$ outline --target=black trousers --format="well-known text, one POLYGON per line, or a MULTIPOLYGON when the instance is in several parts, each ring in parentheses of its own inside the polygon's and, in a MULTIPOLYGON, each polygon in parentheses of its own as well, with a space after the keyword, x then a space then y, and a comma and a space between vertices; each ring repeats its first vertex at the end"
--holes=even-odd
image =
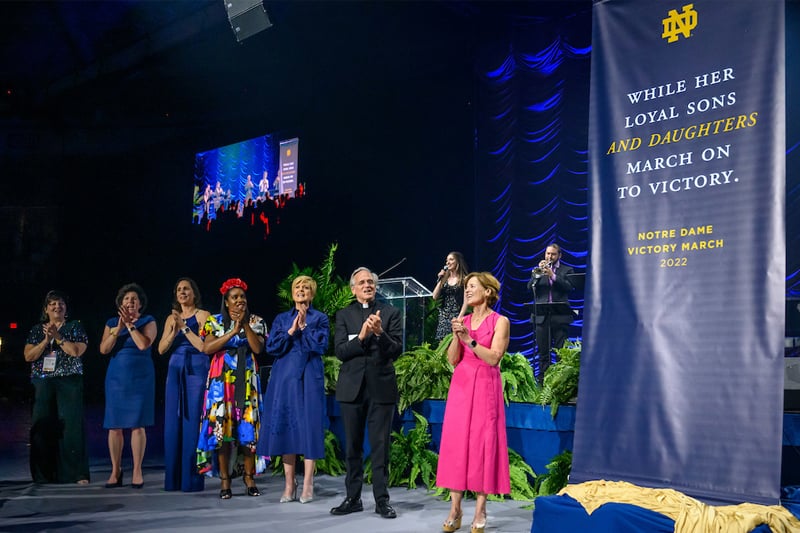
POLYGON ((539 381, 543 380, 545 372, 550 365, 553 357, 552 350, 562 348, 568 337, 569 321, 571 317, 563 318, 559 316, 546 317, 541 324, 535 324, 536 340, 539 363, 539 370, 538 377, 539 381), (548 322, 549 320, 550 326, 548 332, 548 322))
POLYGON ((360 498, 363 482, 363 443, 366 429, 369 441, 372 470, 373 493, 376 502, 388 500, 388 464, 391 430, 396 404, 377 403, 370 400, 363 389, 355 402, 340 402, 340 406, 346 438, 346 476, 345 481, 347 496, 351 498, 360 498))
POLYGON ((86 445, 83 409, 83 375, 71 375, 62 377, 36 378, 32 380, 35 391, 30 434, 30 468, 33 481, 39 483, 74 483, 82 479, 89 480, 88 455, 86 445))

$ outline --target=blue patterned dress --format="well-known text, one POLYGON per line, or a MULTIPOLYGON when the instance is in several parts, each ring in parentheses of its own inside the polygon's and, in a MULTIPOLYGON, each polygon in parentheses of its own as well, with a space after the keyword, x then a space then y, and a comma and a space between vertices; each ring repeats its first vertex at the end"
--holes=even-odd
MULTIPOLYGON (((199 474, 204 474, 212 469, 213 454, 226 442, 236 443, 255 452, 260 428, 261 406, 260 382, 256 360, 243 331, 238 336, 232 337, 220 352, 215 353, 210 365, 203 405, 203 410, 197 447, 197 466, 199 474)), ((227 333, 221 313, 208 318, 201 332, 203 338, 209 335, 220 337, 227 333)), ((264 320, 256 315, 250 315, 250 326, 257 335, 267 337, 267 328, 264 320)))

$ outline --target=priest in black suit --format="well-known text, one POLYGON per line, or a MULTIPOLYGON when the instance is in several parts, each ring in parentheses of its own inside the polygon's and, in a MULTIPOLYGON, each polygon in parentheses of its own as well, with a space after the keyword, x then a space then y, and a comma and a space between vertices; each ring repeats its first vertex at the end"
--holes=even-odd
POLYGON ((363 510, 361 495, 363 479, 363 444, 365 431, 367 427, 371 452, 373 491, 376 504, 375 512, 385 518, 396 518, 396 511, 389 505, 388 480, 388 464, 391 428, 398 397, 394 361, 402 352, 402 327, 400 313, 391 305, 375 300, 378 276, 365 267, 360 267, 350 276, 350 289, 357 300, 338 312, 335 321, 335 354, 342 362, 337 385, 336 398, 340 405, 346 438, 346 498, 339 506, 331 509, 333 515, 343 515, 363 510))
POLYGON ((559 245, 554 243, 546 246, 545 257, 533 271, 532 276, 528 284, 528 289, 534 291, 534 311, 530 319, 535 323, 536 342, 539 361, 538 381, 543 381, 545 372, 551 363, 551 350, 561 348, 564 344, 568 337, 568 327, 575 317, 568 303, 568 294, 574 287, 569 277, 574 273, 572 268, 560 262, 562 253, 559 245), (565 312, 548 313, 543 304, 552 304, 562 302, 565 312))

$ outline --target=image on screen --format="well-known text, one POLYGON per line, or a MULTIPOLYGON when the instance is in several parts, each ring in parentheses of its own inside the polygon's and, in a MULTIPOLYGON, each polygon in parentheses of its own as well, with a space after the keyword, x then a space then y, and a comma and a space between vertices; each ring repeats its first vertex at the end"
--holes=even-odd
POLYGON ((301 198, 305 195, 305 184, 300 181, 298 172, 299 138, 280 139, 277 134, 268 134, 195 154, 192 219, 194 223, 203 225, 210 231, 213 224, 239 219, 251 225, 262 224, 268 235, 270 216, 287 205, 290 200, 301 198))

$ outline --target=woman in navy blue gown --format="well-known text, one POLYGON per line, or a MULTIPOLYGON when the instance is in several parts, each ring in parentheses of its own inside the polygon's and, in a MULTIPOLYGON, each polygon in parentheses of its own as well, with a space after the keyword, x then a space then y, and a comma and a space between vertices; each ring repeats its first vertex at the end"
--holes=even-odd
POLYGON ((285 489, 280 501, 284 503, 296 500, 297 484, 295 477, 297 456, 302 455, 304 459, 304 480, 300 503, 307 503, 313 500, 313 480, 316 459, 324 458, 324 431, 325 405, 323 364, 321 358, 328 346, 329 332, 329 319, 325 314, 310 307, 318 285, 310 276, 299 276, 293 280, 291 290, 294 308, 277 316, 266 344, 266 351, 275 358, 269 380, 264 405, 264 419, 262 423, 258 454, 273 456, 281 455, 285 476, 285 489))
POLYGON ((124 439, 123 430, 131 429, 130 440, 133 466, 131 487, 143 488, 142 464, 146 445, 146 427, 154 424, 155 371, 151 355, 151 347, 156 337, 157 327, 153 316, 141 314, 146 306, 147 298, 142 288, 134 282, 123 286, 118 292, 116 300, 119 315, 107 321, 99 349, 102 355, 112 354, 105 378, 105 407, 104 428, 108 429, 108 444, 112 467, 106 488, 122 486, 123 476, 121 461, 124 439))
POLYGON ((196 466, 196 451, 205 389, 209 368, 209 356, 202 352, 203 341, 199 334, 199 329, 209 316, 209 312, 200 308, 202 304, 198 286, 191 278, 183 277, 176 282, 171 314, 166 319, 158 348, 160 354, 171 353, 169 361, 165 392, 164 449, 165 476, 163 488, 167 491, 180 490, 186 492, 202 491, 204 487, 204 476, 198 474, 196 466))

